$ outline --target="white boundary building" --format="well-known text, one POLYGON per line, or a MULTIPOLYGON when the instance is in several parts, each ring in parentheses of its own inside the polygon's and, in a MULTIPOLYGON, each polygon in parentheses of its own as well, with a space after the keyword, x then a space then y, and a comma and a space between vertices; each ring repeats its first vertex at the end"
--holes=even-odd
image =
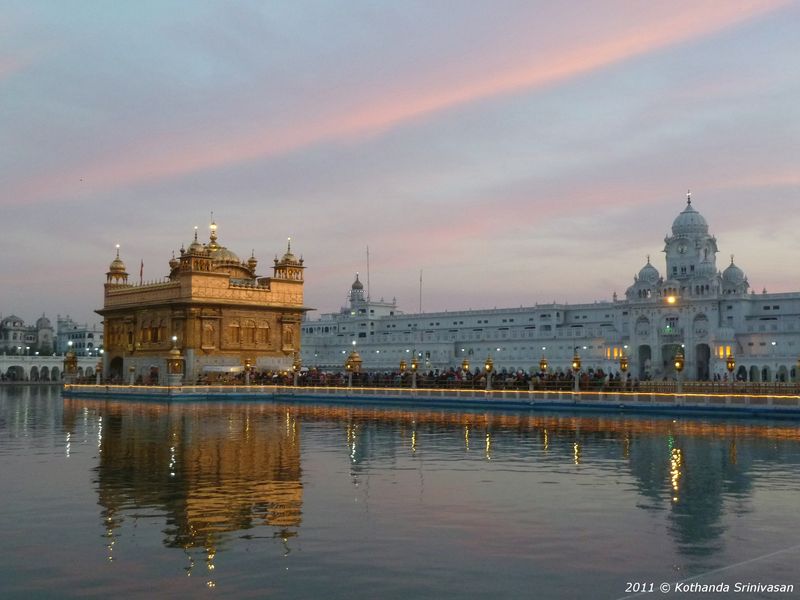
POLYGON ((648 260, 622 298, 588 304, 549 304, 518 308, 406 314, 397 309, 396 302, 371 301, 357 275, 349 294, 349 307, 302 322, 302 357, 304 366, 340 371, 354 344, 363 359, 363 370, 396 372, 402 359, 409 363, 415 352, 424 370, 458 368, 466 357, 474 370, 490 355, 497 371, 538 370, 539 359, 545 355, 552 370, 567 371, 576 348, 584 367, 618 372, 618 360, 623 351, 628 358, 633 378, 674 379, 673 358, 680 347, 685 355, 685 379, 704 380, 727 376, 726 359, 732 353, 736 359, 736 378, 752 381, 794 381, 800 346, 800 292, 772 294, 751 292, 746 276, 731 260, 723 271, 717 270, 717 239, 711 235, 705 218, 692 207, 690 194, 685 209, 673 220, 671 235, 665 238, 666 271, 662 274, 648 260))

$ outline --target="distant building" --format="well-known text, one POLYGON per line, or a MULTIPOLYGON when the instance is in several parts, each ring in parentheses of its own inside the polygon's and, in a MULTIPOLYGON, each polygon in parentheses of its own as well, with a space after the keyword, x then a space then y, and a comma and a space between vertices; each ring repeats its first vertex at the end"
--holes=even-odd
POLYGON ((365 370, 396 371, 400 362, 416 354, 422 369, 440 370, 459 367, 466 358, 473 368, 481 367, 487 355, 492 357, 497 369, 534 371, 541 357, 547 358, 551 369, 568 371, 575 350, 580 354, 584 367, 618 372, 620 355, 627 355, 634 378, 674 378, 674 358, 679 349, 686 355, 684 377, 697 381, 727 376, 725 359, 732 354, 736 360, 735 377, 752 381, 783 381, 796 378, 796 365, 800 351, 800 292, 773 294, 751 292, 746 275, 733 261, 721 272, 716 266, 717 242, 702 215, 694 209, 689 195, 685 208, 673 221, 670 235, 665 238, 666 271, 661 274, 648 258, 621 300, 615 293, 612 301, 577 304, 557 303, 516 308, 409 314, 398 311, 396 303, 374 302, 366 296, 358 276, 351 287, 348 306, 335 313, 303 321, 303 364, 340 371, 355 341, 365 370))
POLYGON ((0 322, 0 352, 7 354, 47 355, 54 353, 54 332, 51 322, 43 314, 34 325, 26 325, 22 319, 14 315, 4 318, 0 322))
POLYGON ((99 352, 103 347, 103 333, 102 326, 97 324, 77 324, 68 314, 65 318, 57 315, 57 341, 56 348, 58 353, 62 354, 70 349, 70 342, 72 342, 71 349, 78 356, 99 356, 99 352))
POLYGON ((169 274, 163 281, 140 284, 129 283, 125 265, 117 253, 107 272, 103 308, 97 311, 103 318, 105 347, 104 368, 106 377, 127 380, 130 368, 137 379, 145 382, 166 383, 166 361, 175 336, 176 344, 185 358, 184 381, 192 382, 206 375, 240 372, 248 359, 257 370, 290 369, 295 353, 300 351, 300 325, 305 308, 303 304, 304 261, 292 254, 290 242, 282 259, 275 258, 272 277, 259 277, 256 272, 258 262, 254 255, 243 261, 232 251, 218 243, 217 224, 211 223, 209 243, 199 243, 196 232, 194 240, 169 261, 169 274))

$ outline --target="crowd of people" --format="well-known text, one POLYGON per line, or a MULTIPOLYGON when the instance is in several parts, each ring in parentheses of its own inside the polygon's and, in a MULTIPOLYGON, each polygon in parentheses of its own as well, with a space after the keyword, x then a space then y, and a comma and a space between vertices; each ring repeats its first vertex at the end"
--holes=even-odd
MULTIPOLYGON (((297 377, 297 386, 332 387, 348 386, 351 379, 353 387, 412 387, 415 377, 410 371, 360 372, 349 373, 344 371, 333 372, 314 368, 302 371, 297 377)), ((503 370, 491 373, 491 388, 498 390, 572 390, 574 386, 574 376, 572 372, 536 372, 532 374, 522 371, 503 370)), ((451 368, 444 370, 419 371, 416 375, 416 388, 486 389, 489 374, 479 369, 472 371, 451 368)), ((244 385, 249 378, 250 385, 294 385, 294 372, 253 371, 248 377, 243 373, 233 373, 220 376, 203 375, 197 380, 196 384, 244 385)), ((591 368, 580 373, 579 388, 586 390, 596 390, 631 389, 639 385, 629 374, 613 373, 591 368)))

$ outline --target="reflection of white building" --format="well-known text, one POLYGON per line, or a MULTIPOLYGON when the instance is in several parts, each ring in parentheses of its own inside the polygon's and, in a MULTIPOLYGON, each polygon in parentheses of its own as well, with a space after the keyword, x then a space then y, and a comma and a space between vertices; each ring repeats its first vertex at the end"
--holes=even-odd
POLYGON ((736 376, 759 382, 792 379, 800 350, 800 292, 773 294, 750 292, 746 275, 732 261, 722 272, 716 267, 717 243, 702 215, 693 208, 690 196, 684 210, 674 219, 671 235, 665 238, 666 270, 663 274, 647 260, 622 299, 588 304, 542 304, 521 308, 411 314, 402 314, 393 302, 375 302, 366 297, 357 276, 349 294, 349 306, 303 323, 303 365, 341 369, 354 340, 368 370, 396 370, 401 359, 409 361, 415 350, 426 370, 458 367, 466 357, 474 370, 491 354, 498 370, 530 370, 544 354, 553 369, 567 370, 576 347, 586 367, 618 371, 618 358, 623 352, 629 357, 631 374, 640 378, 674 377, 673 356, 683 346, 687 379, 708 379, 726 374, 725 361, 730 352, 736 357, 736 376))
POLYGON ((69 342, 72 342, 72 350, 79 356, 98 356, 98 352, 103 346, 103 330, 101 325, 77 324, 68 314, 65 318, 57 315, 57 352, 62 354, 69 349, 69 342))

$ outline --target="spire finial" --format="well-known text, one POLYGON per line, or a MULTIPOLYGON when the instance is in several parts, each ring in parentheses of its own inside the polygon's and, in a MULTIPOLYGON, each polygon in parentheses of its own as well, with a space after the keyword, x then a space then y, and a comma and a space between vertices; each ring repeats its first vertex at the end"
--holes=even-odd
POLYGON ((217 249, 217 226, 214 220, 213 215, 213 211, 211 211, 211 222, 209 226, 210 232, 210 236, 209 238, 210 242, 209 246, 213 249, 217 249))
POLYGON ((649 266, 650 262, 650 256, 648 253, 647 258, 647 263, 649 266))
POLYGON ((197 239, 198 231, 198 226, 195 226, 194 229, 194 240, 196 243, 197 239))
POLYGON ((734 254, 732 254, 730 255, 731 261, 731 265, 735 264, 734 263, 734 254))
POLYGON ((119 259, 119 254, 120 244, 116 244, 116 258, 119 259))
POLYGON ((687 192, 687 205, 690 206, 691 206, 691 192, 690 188, 687 192))
POLYGON ((287 239, 287 253, 291 253, 291 238, 290 235, 287 239))

